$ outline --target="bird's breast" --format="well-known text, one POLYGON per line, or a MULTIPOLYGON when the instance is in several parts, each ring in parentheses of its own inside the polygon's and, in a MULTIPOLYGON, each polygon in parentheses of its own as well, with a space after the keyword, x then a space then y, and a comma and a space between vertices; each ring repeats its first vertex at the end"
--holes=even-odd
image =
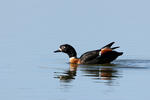
POLYGON ((80 59, 78 58, 71 57, 69 62, 73 64, 80 64, 80 59))

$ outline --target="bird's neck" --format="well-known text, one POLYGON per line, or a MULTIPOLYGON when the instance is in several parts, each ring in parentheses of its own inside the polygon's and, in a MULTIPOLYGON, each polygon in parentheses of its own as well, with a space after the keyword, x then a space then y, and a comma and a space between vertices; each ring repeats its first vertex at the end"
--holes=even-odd
POLYGON ((67 53, 69 57, 69 62, 73 64, 80 64, 80 59, 77 58, 77 54, 75 50, 76 49, 73 49, 68 52, 67 53))
POLYGON ((76 49, 71 49, 73 50, 69 50, 67 53, 69 57, 70 58, 75 57, 73 58, 77 58, 77 54, 75 50, 76 49))

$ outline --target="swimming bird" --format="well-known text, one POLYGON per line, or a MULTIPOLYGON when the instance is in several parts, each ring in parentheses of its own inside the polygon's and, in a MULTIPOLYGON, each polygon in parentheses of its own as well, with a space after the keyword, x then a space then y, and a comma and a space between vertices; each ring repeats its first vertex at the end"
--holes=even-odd
POLYGON ((77 59, 77 55, 76 51, 71 45, 67 44, 60 45, 60 48, 58 50, 54 51, 54 53, 61 52, 66 53, 69 57, 69 61, 70 63, 79 64, 102 64, 109 63, 116 59, 117 57, 122 55, 124 53, 122 52, 118 52, 113 50, 119 48, 119 46, 115 47, 110 47, 116 42, 112 42, 108 44, 100 49, 95 50, 91 51, 89 51, 83 54, 78 58, 77 59))

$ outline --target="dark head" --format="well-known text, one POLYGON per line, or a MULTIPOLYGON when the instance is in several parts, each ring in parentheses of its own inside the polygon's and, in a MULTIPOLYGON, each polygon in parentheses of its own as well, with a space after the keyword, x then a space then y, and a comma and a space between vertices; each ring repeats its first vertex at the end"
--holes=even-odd
POLYGON ((65 45, 60 45, 59 49, 55 51, 54 52, 54 53, 61 52, 68 54, 69 58, 73 57, 77 57, 77 54, 75 50, 72 46, 68 44, 63 44, 65 45))

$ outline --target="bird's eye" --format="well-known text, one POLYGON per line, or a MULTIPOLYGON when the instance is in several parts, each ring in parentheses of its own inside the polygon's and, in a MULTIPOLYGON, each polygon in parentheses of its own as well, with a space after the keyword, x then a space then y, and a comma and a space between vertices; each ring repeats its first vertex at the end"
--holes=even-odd
POLYGON ((67 47, 63 46, 62 45, 62 49, 65 49, 67 47))

